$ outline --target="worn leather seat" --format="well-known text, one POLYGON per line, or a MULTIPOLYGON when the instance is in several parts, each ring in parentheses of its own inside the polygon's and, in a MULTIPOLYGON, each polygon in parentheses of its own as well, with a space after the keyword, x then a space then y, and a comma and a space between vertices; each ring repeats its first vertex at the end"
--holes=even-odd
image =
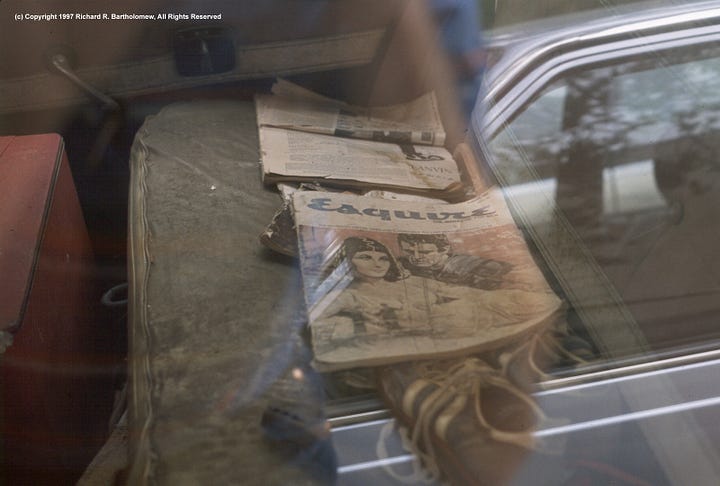
POLYGON ((131 485, 152 479, 160 484, 235 484, 262 481, 268 484, 302 484, 303 472, 266 443, 261 426, 261 416, 269 403, 280 403, 295 414, 312 420, 321 418, 322 392, 293 377, 292 369, 308 369, 309 356, 300 335, 305 323, 299 272, 295 261, 273 254, 259 243, 258 237, 281 202, 278 195, 262 186, 253 102, 218 100, 172 104, 148 119, 137 134, 131 155, 130 220, 129 226, 130 334, 129 470, 131 485))

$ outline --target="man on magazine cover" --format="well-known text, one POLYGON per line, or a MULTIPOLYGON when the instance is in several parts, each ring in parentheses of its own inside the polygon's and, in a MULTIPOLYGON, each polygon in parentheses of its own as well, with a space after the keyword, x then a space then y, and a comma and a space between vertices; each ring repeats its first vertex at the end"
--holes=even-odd
POLYGON ((433 279, 447 283, 472 287, 487 290, 497 289, 502 284, 503 276, 512 269, 512 265, 506 262, 483 258, 475 255, 454 254, 447 236, 443 234, 410 234, 404 233, 398 235, 398 242, 403 254, 399 259, 403 267, 413 275, 433 279))

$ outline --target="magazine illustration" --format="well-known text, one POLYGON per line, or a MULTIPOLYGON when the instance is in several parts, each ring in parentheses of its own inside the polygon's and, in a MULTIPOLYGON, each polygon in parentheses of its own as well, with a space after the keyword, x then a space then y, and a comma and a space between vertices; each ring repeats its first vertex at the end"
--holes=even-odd
POLYGON ((498 190, 492 190, 470 201, 460 204, 410 202, 334 193, 300 192, 293 194, 293 205, 299 244, 299 254, 316 367, 325 370, 377 365, 422 358, 439 357, 492 349, 553 322, 561 314, 562 302, 551 290, 532 258, 498 190))

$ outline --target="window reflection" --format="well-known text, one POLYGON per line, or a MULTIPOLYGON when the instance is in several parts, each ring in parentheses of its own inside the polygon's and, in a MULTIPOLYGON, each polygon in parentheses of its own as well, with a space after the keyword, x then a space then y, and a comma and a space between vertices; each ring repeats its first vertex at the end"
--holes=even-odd
MULTIPOLYGON (((571 71, 540 92, 489 143, 495 170, 506 189, 507 198, 524 209, 526 221, 550 228, 558 217, 566 220, 610 281, 654 350, 667 350, 720 338, 712 322, 720 309, 720 264, 716 263, 714 242, 720 234, 717 211, 720 195, 720 170, 718 132, 720 125, 720 54, 715 47, 664 53, 612 65, 571 71)), ((592 305, 587 302, 573 302, 575 306, 592 305)))

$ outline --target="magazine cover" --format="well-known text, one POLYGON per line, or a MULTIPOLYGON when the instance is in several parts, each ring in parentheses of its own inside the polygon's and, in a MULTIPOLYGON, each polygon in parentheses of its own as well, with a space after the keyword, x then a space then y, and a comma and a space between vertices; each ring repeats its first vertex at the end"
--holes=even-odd
POLYGON ((373 365, 493 349, 550 323, 559 315, 563 303, 551 290, 533 260, 520 233, 516 227, 499 191, 491 190, 463 204, 455 204, 392 200, 336 193, 298 192, 293 195, 293 207, 298 235, 300 261, 316 366, 321 371, 373 365))

